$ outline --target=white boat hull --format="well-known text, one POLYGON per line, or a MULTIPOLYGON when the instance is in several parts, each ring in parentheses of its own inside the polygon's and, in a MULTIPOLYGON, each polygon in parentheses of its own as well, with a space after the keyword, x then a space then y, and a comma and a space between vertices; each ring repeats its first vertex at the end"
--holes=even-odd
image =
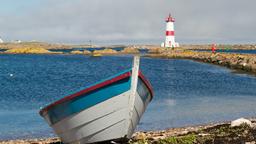
POLYGON ((141 117, 145 110, 147 103, 148 105, 149 99, 145 104, 137 92, 136 94, 134 108, 131 121, 127 116, 129 112, 128 101, 130 91, 127 92, 94 106, 81 112, 68 117, 56 123, 52 127, 56 133, 61 139, 65 143, 92 143, 101 141, 112 140, 123 138, 125 139, 131 137, 141 117), (127 132, 127 125, 128 124, 129 129, 127 132))

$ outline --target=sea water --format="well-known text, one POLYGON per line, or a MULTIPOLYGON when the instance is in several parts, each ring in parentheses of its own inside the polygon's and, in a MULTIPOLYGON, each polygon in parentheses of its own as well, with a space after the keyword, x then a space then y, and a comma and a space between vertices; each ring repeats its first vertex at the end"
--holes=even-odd
MULTIPOLYGON (((144 74, 149 80, 153 87, 155 95, 143 116, 136 130, 157 130, 183 126, 235 119, 241 117, 252 117, 256 115, 256 108, 255 104, 256 98, 256 77, 244 74, 237 74, 228 69, 213 65, 196 62, 188 60, 178 60, 141 58, 141 68, 144 74)), ((38 113, 40 108, 63 97, 79 90, 102 79, 104 79, 131 67, 132 63, 132 56, 112 56, 94 57, 78 55, 0 55, 0 140, 7 139, 48 137, 55 136, 52 130, 38 113)))

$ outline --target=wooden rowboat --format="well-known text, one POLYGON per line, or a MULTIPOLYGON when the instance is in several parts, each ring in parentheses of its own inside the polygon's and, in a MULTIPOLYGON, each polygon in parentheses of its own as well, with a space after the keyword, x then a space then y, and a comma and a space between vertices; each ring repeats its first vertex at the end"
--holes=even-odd
POLYGON ((127 140, 131 137, 138 123, 148 104, 153 99, 153 92, 150 84, 139 69, 139 57, 135 55, 133 68, 125 71, 96 84, 88 87, 83 90, 69 96, 63 98, 51 104, 40 110, 40 114, 54 130, 64 143, 93 143, 98 142, 127 140))

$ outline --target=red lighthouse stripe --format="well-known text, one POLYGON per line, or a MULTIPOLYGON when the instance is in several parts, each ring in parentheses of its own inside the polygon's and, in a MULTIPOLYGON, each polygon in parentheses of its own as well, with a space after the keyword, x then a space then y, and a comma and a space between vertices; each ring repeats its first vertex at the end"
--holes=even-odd
POLYGON ((174 36, 174 31, 166 31, 166 36, 174 36))

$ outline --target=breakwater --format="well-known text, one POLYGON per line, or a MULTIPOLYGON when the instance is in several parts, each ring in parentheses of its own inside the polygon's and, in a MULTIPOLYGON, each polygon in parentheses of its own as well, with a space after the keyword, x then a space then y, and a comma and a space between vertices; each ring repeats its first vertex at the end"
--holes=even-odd
MULTIPOLYGON (((241 50, 254 50, 256 49, 256 45, 254 44, 218 44, 216 45, 217 49, 222 49, 227 50, 225 49, 241 50)), ((211 49, 212 44, 181 44, 181 47, 185 49, 189 49, 196 50, 200 49, 203 50, 211 49)))
POLYGON ((151 57, 170 58, 186 59, 190 59, 204 62, 219 65, 238 70, 249 72, 256 74, 256 59, 255 55, 251 54, 244 54, 224 53, 214 53, 202 51, 196 51, 180 49, 163 49, 157 48, 159 49, 152 49, 148 55, 147 56, 151 57))

